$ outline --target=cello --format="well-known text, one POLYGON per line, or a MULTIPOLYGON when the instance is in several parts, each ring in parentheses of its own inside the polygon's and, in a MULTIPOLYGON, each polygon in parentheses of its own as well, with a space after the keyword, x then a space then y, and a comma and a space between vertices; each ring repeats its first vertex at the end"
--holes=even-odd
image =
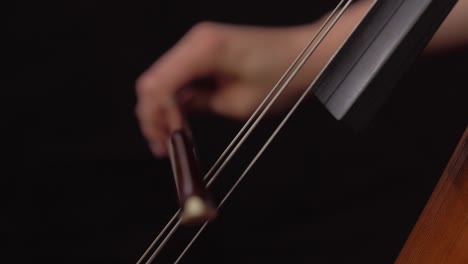
MULTIPOLYGON (((221 207, 225 201, 251 168, 309 92, 313 92, 319 100, 335 118, 358 129, 366 125, 380 107, 397 80, 414 60, 453 6, 457 1, 375 1, 369 11, 344 44, 318 77, 306 90, 254 158, 231 189, 217 206, 221 207)), ((179 214, 184 216, 184 212, 195 211, 195 219, 202 220, 202 226, 186 249, 189 248, 215 214, 211 212, 212 208, 204 200, 204 194, 200 194, 202 179, 196 175, 196 169, 191 165, 195 159, 187 136, 174 135, 171 145, 171 158, 179 194, 179 199, 183 205, 181 212, 177 212, 167 226, 145 254, 139 263, 146 257, 154 245, 161 243, 145 263, 151 263, 180 224, 185 218, 178 219, 179 214), (188 205, 193 203, 189 196, 199 197, 194 206, 188 205), (167 231, 169 232, 165 238, 161 235, 167 231), (189 190, 185 194, 180 190, 189 190), (193 210, 189 207, 199 208, 193 210)), ((341 1, 319 32, 304 50, 285 75, 278 83, 221 156, 219 160, 207 174, 206 180, 208 188, 217 177, 222 169, 253 129, 282 91, 313 52, 345 11, 352 1, 341 1)))

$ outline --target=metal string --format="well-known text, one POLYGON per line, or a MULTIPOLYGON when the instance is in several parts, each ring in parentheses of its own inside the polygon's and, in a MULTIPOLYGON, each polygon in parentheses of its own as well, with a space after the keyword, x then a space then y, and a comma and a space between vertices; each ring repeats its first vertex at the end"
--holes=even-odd
MULTIPOLYGON (((294 70, 289 76, 266 106, 246 132, 226 158, 219 168, 207 184, 208 188, 219 175, 221 171, 232 158, 237 151, 252 132, 268 111, 277 99, 288 86, 305 64, 318 47, 323 39, 328 33, 329 29, 320 40, 317 41, 294 70)), ((342 0, 337 6, 333 12, 322 25, 300 55, 301 57, 312 45, 312 44, 317 38, 334 15, 344 1, 342 0)), ((286 73, 282 78, 283 80, 286 75, 286 73)), ((299 56, 295 63, 299 60, 299 56)))
MULTIPOLYGON (((341 0, 340 2, 329 16, 306 46, 301 52, 276 84, 271 90, 252 115, 228 146, 213 165, 203 179, 205 181, 211 178, 206 185, 206 188, 210 186, 218 176, 221 171, 230 160, 250 134, 266 113, 279 96, 290 83, 320 44, 352 1, 353 0, 349 0, 321 38, 296 68, 279 90, 280 85, 291 71, 296 65, 317 38, 345 1, 341 0), (229 155, 218 168, 212 178, 211 175, 216 168, 230 151, 229 155), (242 135, 244 136, 237 142, 242 135), (263 106, 268 102, 266 107, 263 106), (262 109, 262 113, 258 114, 262 109), (246 133, 245 131, 250 126, 246 133), (252 120, 254 122, 251 126, 252 120)), ((145 258, 177 218, 182 209, 179 209, 153 241, 138 261, 137 264, 142 263, 145 258)), ((151 263, 174 233, 180 224, 178 220, 176 223, 158 247, 145 263, 151 263)), ((176 262, 181 258, 205 227, 208 222, 206 222, 192 240, 176 262)), ((238 184, 237 182, 228 193, 218 207, 219 208, 238 184)), ((258 157, 256 157, 243 174, 242 179, 258 157)), ((265 145, 261 152, 268 146, 265 145)), ((262 155, 259 151, 258 156, 262 155)), ((241 178, 237 181, 240 182, 241 178)))
MULTIPOLYGON (((147 249, 137 262, 137 264, 139 264, 143 263, 143 261, 152 249, 157 243, 161 238, 162 236, 168 229, 179 215, 181 211, 180 207, 175 214, 173 216, 168 222, 164 228, 160 232, 156 238, 155 238, 147 249)), ((159 250, 157 248, 157 250, 155 252, 159 250)))
MULTIPOLYGON (((238 179, 230 189, 224 197, 218 206, 218 210, 222 206, 241 182, 253 166, 263 153, 286 123, 297 108, 307 96, 310 91, 311 91, 315 81, 311 84, 310 84, 293 106, 275 130, 249 164, 238 179)), ((210 221, 206 221, 192 239, 179 256, 173 264, 178 264, 181 259, 206 227, 209 222, 210 221)), ((348 0, 344 7, 333 21, 319 41, 319 45, 320 44, 349 6, 353 0, 348 0)))
MULTIPOLYGON (((255 118, 257 118, 258 113, 263 109, 265 104, 269 101, 271 97, 278 89, 280 85, 295 66, 296 66, 300 59, 310 47, 317 38, 327 24, 334 15, 345 0, 341 0, 340 2, 332 12, 327 18, 326 20, 300 53, 275 85, 270 91, 265 98, 250 117, 220 156, 212 166, 206 175, 204 179, 207 179, 213 172, 219 164, 231 150, 231 149, 255 118)), ((219 172, 222 168, 225 162, 220 166, 222 167, 217 171, 219 172)))

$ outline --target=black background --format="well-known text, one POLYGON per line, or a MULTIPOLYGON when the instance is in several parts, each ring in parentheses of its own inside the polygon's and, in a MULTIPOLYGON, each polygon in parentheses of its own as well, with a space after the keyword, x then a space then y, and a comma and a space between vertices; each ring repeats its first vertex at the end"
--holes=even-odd
MULTIPOLYGON (((3 32, 4 62, 8 69, 3 81, 2 145, 3 159, 0 228, 2 243, 1 263, 134 263, 176 209, 176 197, 168 160, 155 160, 150 154, 139 132, 133 110, 135 104, 134 83, 139 74, 172 45, 196 22, 204 20, 267 25, 301 24, 312 21, 333 5, 332 1, 291 1, 274 3, 269 1, 17 1, 6 6, 7 30, 3 32)), ((209 227, 185 258, 185 263, 389 263, 393 262, 452 153, 466 125, 468 111, 466 81, 468 56, 466 50, 457 49, 445 53, 419 59, 402 80, 368 129, 358 134, 336 121, 312 98, 302 106, 220 213, 219 219, 209 227)), ((210 115, 194 115, 191 119, 202 162, 207 168, 240 127, 241 123, 210 115)), ((253 138, 263 140, 280 117, 271 117, 253 138)), ((245 161, 240 160, 227 170, 226 182, 241 169, 245 161)), ((176 239, 164 256, 171 260, 181 247, 176 239)), ((253 150, 247 148, 241 157, 249 157, 253 150)))

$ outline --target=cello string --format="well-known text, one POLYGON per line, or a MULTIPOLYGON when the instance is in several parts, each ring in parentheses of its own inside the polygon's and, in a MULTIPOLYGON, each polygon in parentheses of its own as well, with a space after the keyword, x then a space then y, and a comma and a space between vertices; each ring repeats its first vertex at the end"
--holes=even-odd
MULTIPOLYGON (((321 39, 315 46, 308 54, 298 67, 288 79, 268 105, 261 115, 247 132, 241 140, 237 145, 233 153, 231 153, 218 170, 217 172, 208 183, 206 187, 209 187, 217 177, 224 166, 230 159, 254 128, 259 121, 265 114, 284 89, 288 86, 294 76, 295 76, 318 46, 331 29, 333 27, 334 23, 329 27, 327 31, 321 39)), ((151 262, 161 250, 164 245, 167 241, 173 234, 181 222, 179 221, 172 229, 163 242, 156 250, 153 254, 150 259, 147 263, 151 263, 151 262)), ((344 1, 341 1, 333 12, 322 26, 317 35, 321 32, 328 22, 333 16, 336 11, 344 1)), ((307 46, 296 61, 297 62, 303 54, 310 46, 317 36, 314 36, 314 38, 307 46)), ((294 65, 290 67, 291 69, 294 65)), ((209 174, 204 177, 209 176, 209 174)), ((281 78, 284 79, 284 77, 281 78)))
MULTIPOLYGON (((341 0, 312 38, 301 52, 296 58, 273 88, 271 90, 252 115, 237 134, 210 169, 203 179, 205 181, 210 179, 206 187, 209 187, 218 176, 221 171, 236 152, 245 139, 250 133, 244 136, 241 142, 236 142, 250 125, 255 118, 257 118, 258 113, 263 109, 265 104, 269 101, 273 94, 277 92, 280 85, 296 65, 303 56, 336 13, 341 6, 346 0, 341 0), (213 177, 210 176, 216 168, 221 162, 234 145, 236 144, 234 151, 220 166, 213 177)), ((141 264, 148 254, 159 241, 163 235, 173 223, 182 210, 180 208, 173 216, 162 230, 152 242, 137 262, 137 264, 141 264)), ((263 111, 263 115, 259 117, 261 119, 268 110, 272 103, 267 106, 267 109, 263 111)), ((178 226, 178 222, 169 233, 172 234, 178 226)), ((291 80, 291 77, 288 83, 282 86, 280 93, 281 93, 291 80)), ((154 252, 160 252, 160 245, 154 252)), ((271 100, 274 102, 278 96, 271 100)), ((153 254, 150 259, 154 259, 153 254)), ((251 128, 248 132, 252 132, 251 128)), ((298 73, 295 71, 294 75, 298 73)))
MULTIPOLYGON (((292 115, 298 107, 303 101, 307 96, 312 89, 315 83, 315 79, 307 88, 293 106, 262 147, 249 164, 238 179, 226 194, 218 205, 218 209, 222 208, 221 207, 230 196, 237 187, 242 181, 253 166, 261 156, 276 136, 281 130, 292 115)), ((198 238, 209 222, 210 221, 206 221, 199 229, 195 235, 176 260, 173 264, 178 264, 179 262, 195 241, 198 238)), ((347 9, 352 2, 352 0, 348 0, 343 8, 331 24, 331 25, 327 30, 325 34, 318 42, 322 42, 324 38, 329 32, 347 9)))
POLYGON ((162 230, 152 242, 145 252, 144 253, 137 262, 136 264, 140 264, 144 262, 143 261, 152 249, 157 243, 172 224, 174 221, 179 215, 181 211, 180 207, 177 211, 162 230))
MULTIPOLYGON (((288 79, 268 105, 261 115, 243 138, 237 145, 233 152, 224 162, 218 170, 214 177, 208 182, 207 187, 215 180, 219 173, 237 150, 259 121, 264 115, 282 92, 289 84, 292 79, 298 72, 323 39, 323 37, 319 42, 298 67, 288 79)), ((268 95, 257 109, 253 116, 248 120, 251 121, 255 115, 262 107, 268 100, 281 82, 285 78, 292 68, 296 65, 298 61, 316 38, 318 34, 322 31, 324 27, 333 16, 333 13, 322 26, 321 28, 314 37, 308 44, 298 57, 289 68, 286 73, 282 76, 280 80, 277 84, 268 95)), ((162 236, 162 235, 168 228, 180 213, 180 208, 172 218, 167 224, 145 252, 138 262, 139 264, 144 259, 151 249, 158 241, 162 236)), ((166 237, 147 262, 149 264, 153 260, 176 230, 180 223, 180 221, 178 221, 166 237)), ((231 147, 242 132, 248 125, 249 121, 238 134, 235 139, 231 143, 230 145, 231 147)), ((229 145, 228 148, 221 156, 218 160, 217 163, 220 161, 227 152, 229 148, 229 145)), ((210 176, 210 172, 205 175, 204 180, 210 176)), ((344 0, 342 0, 336 8, 334 12, 335 12, 344 0)), ((332 25, 325 34, 324 37, 329 32, 332 27, 332 25)), ((215 164, 210 171, 217 165, 215 164)))
POLYGON ((146 264, 150 264, 156 258, 159 253, 175 232, 177 229, 179 225, 180 227, 181 220, 179 219, 171 230, 166 236, 159 246, 158 247, 146 262, 146 264))
MULTIPOLYGON (((153 248, 159 241, 169 228, 174 222, 180 214, 182 210, 183 209, 179 208, 172 217, 166 225, 157 236, 146 250, 137 262, 137 264, 141 264, 146 257, 153 248)), ((169 156, 171 157, 171 161, 174 175, 176 173, 174 163, 174 158, 173 160, 174 154, 174 150, 172 144, 169 144, 169 156)), ((178 223, 172 228, 171 232, 176 231, 173 229, 178 227, 178 223)), ((176 185, 177 189, 179 189, 179 186, 177 186, 176 185)), ((155 250, 158 251, 158 248, 155 250)), ((177 181, 176 184, 177 185, 177 181)))
MULTIPOLYGON (((313 43, 322 32, 325 27, 341 6, 344 0, 342 0, 337 6, 320 28, 309 43, 305 46, 304 53, 311 47, 312 47, 307 53, 298 65, 292 72, 286 80, 279 89, 278 89, 273 97, 264 108, 242 137, 223 162, 212 177, 207 184, 208 188, 217 178, 223 169, 242 145, 258 124, 263 118, 273 104, 282 93, 289 85, 293 79, 302 68, 321 43, 320 39, 313 45, 313 43)), ((326 31, 323 37, 329 33, 326 31)), ((305 55, 301 53, 301 57, 305 55)))
MULTIPOLYGON (((210 221, 206 221, 199 229, 196 234, 195 234, 193 238, 184 249, 178 257, 174 263, 174 264, 178 264, 185 254, 195 241, 200 235, 207 226, 209 222, 210 221)), ((219 209, 219 206, 218 207, 219 209)))
POLYGON ((299 61, 317 38, 320 33, 330 20, 345 0, 341 0, 331 14, 327 18, 316 33, 303 49, 279 80, 275 85, 270 91, 265 98, 250 117, 226 148, 218 158, 206 175, 204 180, 209 178, 209 177, 231 149, 238 140, 242 135, 247 128, 257 116, 260 111, 264 108, 264 106, 270 99, 277 90, 280 85, 291 71, 295 67, 299 61))

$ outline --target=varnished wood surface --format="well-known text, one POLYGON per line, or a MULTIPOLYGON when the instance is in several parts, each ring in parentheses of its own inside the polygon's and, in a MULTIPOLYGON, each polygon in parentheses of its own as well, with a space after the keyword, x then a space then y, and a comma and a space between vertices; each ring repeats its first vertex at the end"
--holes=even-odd
POLYGON ((468 263, 468 128, 467 128, 430 198, 411 233, 395 263, 400 264, 432 264, 464 264, 468 263))

